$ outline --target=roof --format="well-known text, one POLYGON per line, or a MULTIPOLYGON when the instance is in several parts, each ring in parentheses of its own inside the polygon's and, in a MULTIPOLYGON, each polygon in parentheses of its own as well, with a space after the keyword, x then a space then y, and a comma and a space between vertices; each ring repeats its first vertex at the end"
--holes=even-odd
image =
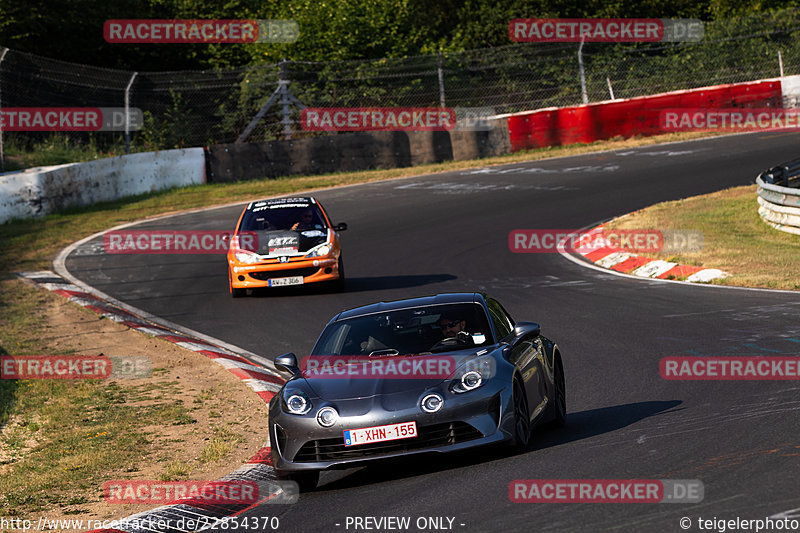
POLYGON ((416 307, 450 304, 467 303, 472 303, 482 301, 483 297, 480 293, 445 293, 421 297, 384 302, 380 302, 363 306, 344 311, 335 316, 331 321, 337 321, 365 315, 387 312, 416 307))

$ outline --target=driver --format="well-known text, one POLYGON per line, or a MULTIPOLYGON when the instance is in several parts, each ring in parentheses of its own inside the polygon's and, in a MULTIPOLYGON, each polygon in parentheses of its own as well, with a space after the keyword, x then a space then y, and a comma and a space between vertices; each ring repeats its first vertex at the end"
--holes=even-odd
POLYGON ((294 224, 291 228, 291 230, 296 231, 315 229, 314 218, 314 214, 312 209, 306 209, 301 212, 300 216, 300 220, 294 224))
POLYGON ((439 319, 437 323, 441 330, 443 339, 457 337, 460 332, 466 332, 466 321, 460 318, 449 316, 443 314, 439 319))

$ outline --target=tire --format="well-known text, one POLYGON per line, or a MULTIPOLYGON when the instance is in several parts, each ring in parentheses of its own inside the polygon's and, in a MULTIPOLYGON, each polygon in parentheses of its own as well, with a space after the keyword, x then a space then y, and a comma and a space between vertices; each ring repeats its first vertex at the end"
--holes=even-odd
POLYGON ((342 256, 340 254, 338 261, 338 268, 339 278, 330 282, 330 290, 333 292, 342 292, 345 287, 345 274, 342 256))
POLYGON ((242 297, 246 295, 246 289, 240 288, 234 288, 232 285, 232 274, 229 268, 229 290, 232 298, 238 298, 242 297))
POLYGON ((282 473, 277 473, 278 479, 282 481, 292 481, 297 483, 301 493, 310 492, 316 488, 319 481, 320 471, 302 471, 304 472, 282 473))
POLYGON ((554 392, 553 419, 548 425, 553 428, 560 428, 565 426, 566 422, 566 396, 565 377, 562 363, 560 357, 556 356, 554 363, 554 392))
POLYGON ((527 398, 522 383, 518 378, 514 378, 512 392, 512 401, 514 408, 514 436, 510 444, 511 449, 517 453, 521 453, 527 450, 529 444, 531 439, 531 428, 527 398))

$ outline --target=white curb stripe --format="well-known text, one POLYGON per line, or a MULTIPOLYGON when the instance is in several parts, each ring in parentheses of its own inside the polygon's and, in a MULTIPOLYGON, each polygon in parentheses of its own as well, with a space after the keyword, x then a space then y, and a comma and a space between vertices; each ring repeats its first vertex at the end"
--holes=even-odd
POLYGON ((632 254, 628 253, 620 252, 614 252, 609 255, 604 257, 595 263, 605 268, 610 268, 632 257, 632 254))
POLYGON ((265 368, 252 365, 238 361, 225 358, 220 358, 215 360, 226 369, 237 368, 245 370, 249 370, 261 373, 275 376, 276 377, 282 377, 278 375, 265 368))
POLYGON ((213 350, 215 347, 211 345, 185 341, 176 341, 175 344, 182 347, 196 352, 204 350, 213 350))
POLYGON ((280 385, 257 379, 244 379, 243 382, 248 386, 255 392, 278 392, 282 386, 280 385))
POLYGON ((654 260, 635 269, 631 274, 641 277, 645 277, 654 278, 663 274, 678 264, 661 260, 654 260))
POLYGON ((706 283, 716 279, 727 277, 729 275, 725 272, 718 269, 703 269, 693 274, 687 278, 687 281, 692 282, 706 283))
POLYGON ((147 326, 135 326, 136 331, 140 332, 157 337, 163 336, 172 334, 172 332, 147 326))

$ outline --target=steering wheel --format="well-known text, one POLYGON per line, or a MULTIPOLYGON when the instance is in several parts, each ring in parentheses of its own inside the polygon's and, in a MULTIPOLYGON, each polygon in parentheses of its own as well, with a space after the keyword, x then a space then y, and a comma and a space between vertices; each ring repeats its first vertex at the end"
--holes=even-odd
POLYGON ((464 345, 464 346, 473 344, 470 334, 464 331, 460 331, 455 337, 451 337, 445 338, 439 341, 432 347, 430 351, 433 352, 441 348, 464 345))

